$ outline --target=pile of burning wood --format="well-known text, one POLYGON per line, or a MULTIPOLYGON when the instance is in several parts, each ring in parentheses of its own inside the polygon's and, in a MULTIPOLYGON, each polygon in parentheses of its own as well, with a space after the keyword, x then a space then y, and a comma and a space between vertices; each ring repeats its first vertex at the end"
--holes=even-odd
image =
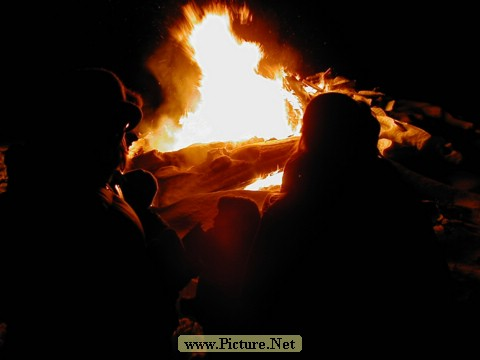
MULTIPOLYGON (((474 123, 457 118, 436 105, 415 101, 391 99, 385 94, 375 91, 356 91, 354 82, 326 71, 304 79, 289 77, 286 84, 304 105, 316 94, 326 91, 341 91, 368 103, 382 126, 378 146, 382 154, 396 164, 407 181, 414 185, 434 209, 432 222, 436 231, 449 253, 449 265, 464 277, 473 278, 476 284, 480 279, 480 176, 478 166, 468 164, 472 156, 464 151, 477 151, 473 163, 479 158, 480 134, 474 123), (436 178, 435 174, 461 173, 465 180, 461 186, 444 180, 441 176, 436 178)), ((279 183, 254 190, 246 190, 260 178, 264 178, 273 173, 281 172, 285 163, 296 147, 298 136, 292 136, 284 139, 271 139, 255 138, 241 142, 217 142, 193 144, 176 151, 164 152, 139 146, 137 151, 131 158, 130 168, 141 168, 151 171, 158 179, 160 187, 155 203, 159 213, 183 236, 197 223, 208 223, 215 214, 216 202, 221 195, 234 194, 252 198, 261 208, 266 199, 279 191, 279 183)))
MULTIPOLYGON (((292 136, 284 139, 272 139, 254 138, 240 142, 217 142, 193 144, 177 151, 163 152, 140 146, 131 158, 131 168, 144 168, 154 173, 159 181, 160 187, 155 206, 162 207, 168 206, 182 199, 196 194, 235 189, 242 189, 258 180, 283 169, 284 164, 295 148, 299 136, 292 136)), ((480 134, 472 122, 468 122, 455 117, 438 106, 426 103, 406 100, 395 100, 380 92, 374 91, 356 91, 355 82, 340 76, 333 76, 332 71, 328 70, 303 79, 292 76, 286 78, 286 87, 292 91, 304 106, 318 93, 329 91, 345 92, 358 99, 368 103, 381 125, 380 139, 378 145, 380 152, 386 157, 397 161, 409 169, 409 159, 421 159, 425 166, 454 167, 462 163, 464 155, 448 137, 433 133, 428 130, 455 128, 478 138, 480 134)), ((279 187, 271 186, 269 190, 278 191, 279 187)), ((420 177, 416 177, 413 181, 419 181, 420 177)))

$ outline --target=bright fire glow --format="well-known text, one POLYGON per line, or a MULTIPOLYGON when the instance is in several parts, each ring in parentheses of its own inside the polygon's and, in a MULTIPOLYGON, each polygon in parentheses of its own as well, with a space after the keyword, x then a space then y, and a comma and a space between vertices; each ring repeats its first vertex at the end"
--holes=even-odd
MULTIPOLYGON (((182 127, 173 133, 175 140, 172 150, 183 148, 194 143, 207 143, 215 141, 243 141, 254 137, 265 138, 283 138, 298 133, 300 129, 289 126, 287 102, 295 109, 302 109, 295 97, 283 88, 284 71, 280 68, 273 78, 262 77, 258 72, 258 65, 264 54, 259 44, 243 41, 233 34, 230 14, 228 8, 217 6, 203 16, 192 6, 188 5, 183 9, 187 19, 190 23, 182 29, 190 29, 180 37, 192 48, 192 59, 199 65, 201 72, 198 103, 194 110, 186 114, 180 121, 182 127)), ((244 7, 236 11, 242 11, 241 18, 248 18, 248 10, 244 7)))
POLYGON ((270 174, 264 178, 260 178, 253 183, 244 188, 244 190, 261 190, 265 189, 268 190, 273 187, 280 186, 278 185, 282 183, 283 171, 279 170, 275 172, 270 174))

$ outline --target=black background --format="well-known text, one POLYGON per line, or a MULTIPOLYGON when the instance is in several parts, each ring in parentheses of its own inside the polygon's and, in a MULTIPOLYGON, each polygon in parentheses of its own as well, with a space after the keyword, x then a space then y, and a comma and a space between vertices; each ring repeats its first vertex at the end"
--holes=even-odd
MULTIPOLYGON (((426 5, 404 2, 383 2, 376 4, 366 1, 357 3, 297 0, 285 1, 263 0, 251 0, 245 2, 254 15, 254 21, 268 31, 262 38, 270 37, 281 44, 298 50, 301 55, 301 70, 306 76, 331 68, 338 74, 357 81, 359 90, 376 88, 394 97, 428 102, 441 106, 446 110, 469 121, 478 121, 477 101, 479 84, 477 47, 478 37, 476 13, 471 5, 452 3, 426 5)), ((5 98, 15 110, 6 119, 13 125, 22 123, 22 118, 34 116, 35 112, 28 105, 37 92, 49 92, 53 105, 57 89, 51 89, 44 76, 39 83, 35 76, 61 66, 104 66, 116 71, 128 86, 138 91, 148 98, 163 90, 144 66, 145 60, 168 36, 168 27, 179 19, 181 6, 187 1, 159 0, 90 0, 76 1, 59 3, 12 4, 8 11, 3 11, 3 75, 9 97, 5 98)), ((10 126, 8 130, 18 131, 18 127, 10 126)), ((3 130, 3 138, 10 136, 3 130)), ((200 5, 209 1, 197 1, 200 5)))

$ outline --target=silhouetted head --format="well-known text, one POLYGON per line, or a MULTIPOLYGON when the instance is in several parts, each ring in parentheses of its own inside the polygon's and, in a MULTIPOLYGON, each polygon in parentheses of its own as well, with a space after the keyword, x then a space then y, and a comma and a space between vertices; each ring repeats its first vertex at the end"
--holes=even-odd
POLYGON ((101 68, 84 68, 60 72, 49 79, 49 88, 55 90, 55 97, 50 92, 41 106, 38 119, 34 124, 31 134, 30 143, 41 152, 47 171, 53 175, 66 176, 74 181, 74 173, 82 173, 84 186, 93 185, 97 186, 105 184, 115 169, 123 167, 126 161, 128 148, 126 144, 125 133, 132 130, 142 120, 142 112, 138 105, 131 102, 127 96, 127 88, 117 75, 109 70, 101 68), (51 100, 47 102, 49 95, 51 100))
POLYGON ((218 213, 214 220, 214 225, 213 230, 219 239, 223 239, 222 246, 232 252, 242 251, 246 251, 248 245, 253 239, 261 218, 261 213, 255 201, 249 198, 240 196, 223 196, 219 198, 217 206, 218 213))
POLYGON ((369 106, 364 102, 358 101, 346 94, 335 92, 327 92, 317 96, 309 102, 304 112, 300 147, 305 151, 322 157, 345 158, 369 158, 378 156, 377 142, 380 130, 380 125, 378 121, 373 115, 369 106))
POLYGON ((60 78, 57 86, 59 93, 57 100, 57 107, 69 116, 71 125, 77 125, 80 129, 91 129, 108 135, 114 132, 124 132, 132 130, 142 120, 142 111, 132 100, 127 89, 124 84, 116 74, 109 70, 101 68, 83 68, 70 71, 60 78))
POLYGON ((241 231, 239 224, 244 223, 254 225, 260 217, 260 211, 256 203, 252 199, 239 196, 222 196, 218 201, 217 207, 218 213, 215 219, 215 227, 230 228, 236 225, 240 228, 236 230, 241 231))
POLYGON ((135 210, 148 208, 152 204, 158 189, 158 183, 156 178, 151 172, 141 169, 137 169, 128 171, 123 174, 123 184, 121 187, 124 198, 135 210))

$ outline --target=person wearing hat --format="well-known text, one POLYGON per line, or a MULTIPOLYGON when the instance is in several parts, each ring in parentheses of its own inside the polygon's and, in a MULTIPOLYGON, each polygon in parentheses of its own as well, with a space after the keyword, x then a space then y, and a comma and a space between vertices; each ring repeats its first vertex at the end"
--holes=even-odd
POLYGON ((7 152, 6 160, 9 177, 6 191, 0 198, 0 217, 2 232, 0 243, 0 271, 2 278, 0 301, 0 322, 5 322, 7 327, 4 344, 0 350, 4 359, 40 357, 55 359, 100 357, 105 358, 162 358, 158 325, 163 320, 155 302, 152 270, 148 267, 143 227, 133 209, 108 186, 112 174, 123 167, 127 158, 125 134, 135 128, 142 119, 142 109, 127 100, 125 85, 113 71, 101 68, 86 68, 59 72, 56 77, 49 74, 50 89, 56 89, 56 95, 43 91, 29 105, 34 111, 23 143, 12 145, 7 152))

